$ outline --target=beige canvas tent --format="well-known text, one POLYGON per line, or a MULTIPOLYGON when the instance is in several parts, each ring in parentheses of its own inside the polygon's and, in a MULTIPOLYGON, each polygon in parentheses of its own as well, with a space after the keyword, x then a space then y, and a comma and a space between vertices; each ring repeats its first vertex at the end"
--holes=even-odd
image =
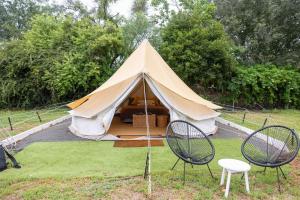
POLYGON ((202 98, 195 93, 179 78, 146 39, 140 45, 128 58, 120 68, 102 85, 94 91, 86 96, 67 105, 71 108, 72 121, 70 129, 74 134, 87 138, 98 139, 107 134, 117 135, 115 132, 127 129, 129 134, 132 121, 132 115, 142 111, 146 103, 150 113, 158 115, 162 114, 169 116, 169 120, 175 120, 180 119, 188 121, 196 125, 207 134, 212 134, 216 132, 215 118, 220 114, 214 110, 222 108, 202 98), (145 89, 146 97, 142 94, 145 89))

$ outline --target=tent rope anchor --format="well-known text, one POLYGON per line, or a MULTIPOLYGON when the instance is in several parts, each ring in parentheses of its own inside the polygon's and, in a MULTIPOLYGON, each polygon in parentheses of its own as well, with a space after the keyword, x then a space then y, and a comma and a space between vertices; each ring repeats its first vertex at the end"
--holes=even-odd
POLYGON ((144 173, 144 179, 146 180, 150 174, 149 173, 148 169, 149 165, 149 152, 147 152, 146 161, 144 173))

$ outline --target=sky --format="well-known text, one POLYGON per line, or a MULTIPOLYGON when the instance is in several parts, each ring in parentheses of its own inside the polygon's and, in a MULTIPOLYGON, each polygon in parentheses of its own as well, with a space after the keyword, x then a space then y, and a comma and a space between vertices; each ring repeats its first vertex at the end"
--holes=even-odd
MULTIPOLYGON (((111 13, 115 14, 120 13, 118 14, 122 15, 126 17, 129 17, 132 4, 133 4, 133 0, 120 0, 115 3, 112 4, 109 9, 110 9, 111 13)), ((94 0, 79 0, 83 3, 89 8, 93 7, 94 3, 94 0)), ((51 0, 54 2, 61 5, 65 3, 65 0, 51 0)))

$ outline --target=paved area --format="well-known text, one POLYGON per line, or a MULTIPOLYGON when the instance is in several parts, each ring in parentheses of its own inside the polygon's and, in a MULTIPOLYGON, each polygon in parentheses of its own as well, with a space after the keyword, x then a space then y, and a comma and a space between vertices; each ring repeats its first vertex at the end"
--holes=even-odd
MULTIPOLYGON (((23 149, 27 146, 35 142, 46 142, 77 141, 86 141, 89 139, 82 138, 75 135, 70 132, 68 128, 71 122, 71 118, 63 122, 31 135, 22 140, 17 143, 16 148, 17 151, 21 151, 23 149)), ((242 132, 238 130, 228 126, 221 124, 217 122, 217 126, 219 127, 217 133, 212 136, 209 137, 212 138, 229 138, 227 139, 233 138, 244 137, 242 132)))
POLYGON ((218 122, 216 122, 217 127, 218 125, 218 131, 213 135, 209 137, 214 138, 229 138, 227 139, 234 138, 246 138, 248 135, 243 132, 242 131, 237 129, 224 124, 222 124, 218 122))
POLYGON ((16 150, 19 151, 21 150, 32 143, 37 142, 49 142, 68 141, 80 141, 89 140, 77 136, 71 133, 68 128, 71 122, 71 118, 63 122, 44 130, 38 132, 29 136, 22 140, 18 142, 17 141, 16 150))

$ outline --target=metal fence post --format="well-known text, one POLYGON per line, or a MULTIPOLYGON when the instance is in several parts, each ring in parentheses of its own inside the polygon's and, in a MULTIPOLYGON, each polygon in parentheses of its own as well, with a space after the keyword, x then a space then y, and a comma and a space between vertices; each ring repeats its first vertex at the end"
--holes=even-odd
POLYGON ((11 118, 9 116, 8 119, 10 127, 11 132, 13 130, 12 121, 11 123, 11 118))
POLYGON ((244 112, 243 118, 242 122, 244 123, 246 116, 246 112, 244 112))
POLYGON ((265 127, 266 124, 268 119, 267 117, 264 121, 262 128, 265 127))
POLYGON ((40 122, 42 122, 42 120, 37 110, 36 113, 40 122))

